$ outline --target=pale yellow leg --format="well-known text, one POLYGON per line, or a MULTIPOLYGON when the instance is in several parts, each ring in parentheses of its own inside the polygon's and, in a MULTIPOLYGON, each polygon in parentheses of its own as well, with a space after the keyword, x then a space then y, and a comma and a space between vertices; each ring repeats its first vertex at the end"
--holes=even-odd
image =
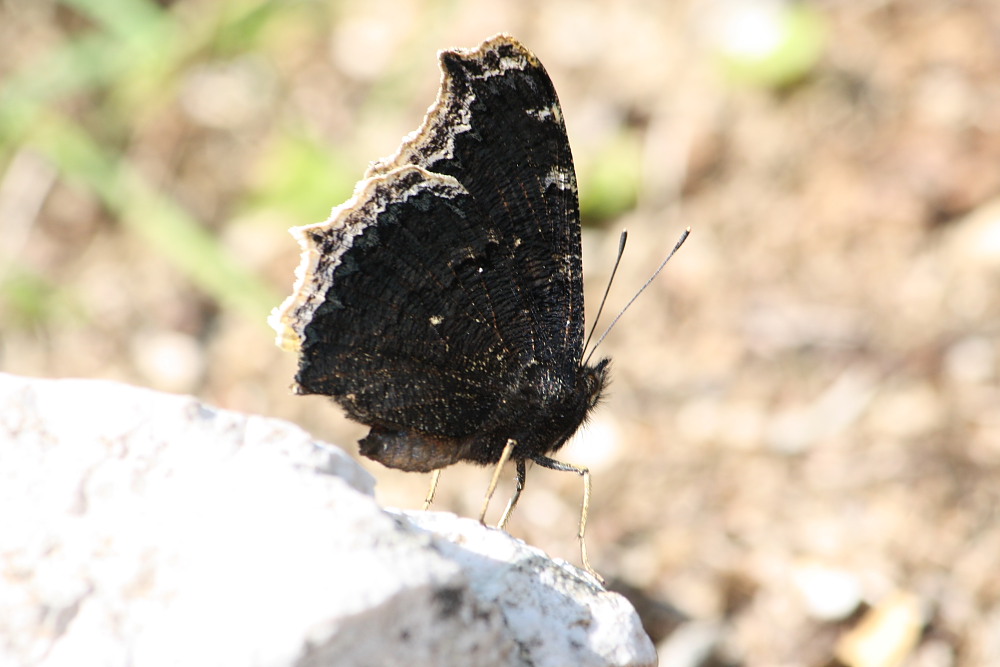
POLYGON ((506 507, 497 525, 500 530, 506 530, 506 526, 519 499, 520 495, 524 488, 526 472, 525 461, 522 459, 516 462, 517 472, 515 490, 506 507))
POLYGON ((516 441, 512 439, 508 439, 500 458, 496 466, 484 500, 479 519, 480 523, 485 523, 485 517, 488 507, 490 501, 497 485, 500 474, 503 467, 509 459, 513 450, 516 445, 516 441))
POLYGON ((585 569, 603 584, 605 580, 596 571, 590 563, 586 548, 585 535, 591 492, 591 478, 589 470, 585 467, 568 464, 542 456, 537 456, 532 459, 540 465, 550 469, 569 472, 575 472, 583 477, 584 485, 584 492, 578 534, 580 545, 582 563, 585 569))
POLYGON ((603 585, 605 580, 591 565, 588 557, 585 538, 585 532, 591 492, 591 481, 589 469, 581 466, 579 469, 583 477, 584 483, 584 494, 578 533, 580 544, 582 563, 587 571, 595 577, 603 585))
POLYGON ((433 471, 432 476, 431 483, 426 496, 423 507, 423 511, 427 511, 430 507, 434 498, 441 473, 441 469, 440 468, 433 471))

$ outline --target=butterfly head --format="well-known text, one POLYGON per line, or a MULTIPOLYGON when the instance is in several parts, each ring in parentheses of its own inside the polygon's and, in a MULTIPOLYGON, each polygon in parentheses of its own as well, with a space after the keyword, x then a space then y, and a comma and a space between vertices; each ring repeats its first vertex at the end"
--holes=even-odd
POLYGON ((595 366, 582 366, 577 380, 579 393, 586 397, 586 410, 588 414, 602 400, 604 392, 610 380, 610 372, 609 368, 610 358, 603 358, 595 366))

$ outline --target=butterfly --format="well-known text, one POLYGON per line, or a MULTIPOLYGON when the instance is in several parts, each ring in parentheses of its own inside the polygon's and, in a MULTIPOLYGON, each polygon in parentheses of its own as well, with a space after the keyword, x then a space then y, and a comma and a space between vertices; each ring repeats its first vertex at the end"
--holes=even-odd
POLYGON ((589 470, 551 458, 581 426, 599 401, 609 379, 609 359, 584 364, 584 311, 579 204, 573 160, 560 106, 551 80, 536 56, 510 35, 498 34, 475 48, 440 51, 442 77, 439 92, 419 128, 405 137, 395 154, 372 163, 349 200, 335 208, 327 221, 291 229, 303 250, 292 295, 269 317, 280 347, 298 353, 295 393, 328 395, 354 420, 371 427, 359 444, 362 455, 402 471, 436 471, 430 498, 440 469, 460 461, 496 466, 483 514, 505 461, 515 462, 516 488, 499 524, 503 528, 524 487, 527 460, 549 469, 574 472, 584 478, 584 503, 579 530, 583 565, 592 572, 583 539, 590 494, 589 470))

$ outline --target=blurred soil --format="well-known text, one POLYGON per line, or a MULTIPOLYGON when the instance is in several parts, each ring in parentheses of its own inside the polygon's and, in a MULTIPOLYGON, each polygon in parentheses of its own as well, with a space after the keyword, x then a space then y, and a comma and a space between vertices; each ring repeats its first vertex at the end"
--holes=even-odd
MULTIPOLYGON (((93 51, 68 47, 113 32, 112 23, 71 3, 0 1, 0 220, 0 369, 28 375, 104 377, 199 396, 222 407, 286 418, 353 452, 363 431, 324 399, 289 395, 295 360, 274 347, 265 316, 289 292, 298 251, 286 228, 321 220, 348 195, 369 161, 393 152, 401 136, 417 126, 438 85, 437 48, 474 45, 501 29, 515 34, 543 60, 559 92, 577 164, 584 207, 584 259, 591 314, 606 282, 622 227, 631 238, 607 308, 616 311, 646 279, 686 225, 693 229, 686 245, 601 346, 614 361, 612 390, 585 433, 559 454, 563 460, 590 466, 595 476, 587 540, 595 567, 639 601, 667 665, 1000 665, 1000 60, 1000 3, 938 0, 830 1, 811 4, 825 30, 822 55, 803 80, 781 88, 725 78, 710 33, 720 16, 704 2, 537 2, 139 3, 161 22, 102 66, 93 51), (109 178, 72 143, 50 139, 67 122, 118 170, 109 178), (164 206, 182 211, 206 236, 157 235, 164 206), (196 266, 228 262, 245 278, 214 284, 196 266), (155 209, 133 194, 139 178, 155 209), (25 95, 38 106, 14 114, 25 95)), ((552 554, 578 563, 575 531, 581 488, 578 478, 535 468, 509 530, 552 554)), ((474 516, 490 471, 461 466, 444 472, 436 507, 474 516)), ((419 508, 429 476, 386 471, 372 464, 384 503, 419 508)))

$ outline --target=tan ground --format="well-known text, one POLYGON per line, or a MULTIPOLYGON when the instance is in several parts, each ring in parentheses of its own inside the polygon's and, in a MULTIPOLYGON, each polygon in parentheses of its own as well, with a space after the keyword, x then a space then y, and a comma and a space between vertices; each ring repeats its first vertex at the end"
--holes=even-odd
MULTIPOLYGON (((139 44, 90 72, 84 54, 53 61, 75 38, 109 34, 105 19, 42 1, 0 4, 1 166, 0 191, 0 369, 32 375, 109 377, 198 396, 223 407, 284 417, 352 450, 363 432, 321 399, 289 396, 294 359, 274 348, 264 318, 289 289, 297 251, 286 227, 320 220, 345 197, 369 161, 393 152, 401 135, 416 127, 437 86, 436 48, 473 45, 501 29, 514 33, 545 62, 561 96, 585 201, 584 255, 591 311, 604 286, 621 227, 629 227, 630 244, 608 305, 613 312, 630 297, 687 225, 690 241, 601 347, 614 358, 613 390, 586 433, 561 458, 593 467, 595 479, 588 543, 597 569, 696 620, 715 622, 716 665, 1000 665, 1000 291, 1000 4, 989 1, 900 0, 816 3, 827 34, 823 55, 806 80, 783 92, 722 78, 704 28, 714 21, 706 3, 525 2, 291 3, 236 23, 218 13, 223 5, 249 11, 256 3, 175 2, 163 12, 174 33, 125 31, 139 44), (205 256, 187 267, 168 246, 193 247, 168 215, 164 238, 151 225, 169 204, 210 232, 205 256), (209 286, 196 267, 229 252, 262 287, 209 286), (55 131, 61 118, 129 177, 108 178, 55 131), (39 106, 15 124, 9 83, 15 78, 39 106), (157 213, 135 198, 134 173, 149 186, 157 213)), ((510 531, 556 555, 577 562, 574 539, 580 484, 570 475, 534 469, 510 531)), ((475 515, 490 472, 465 467, 445 472, 436 507, 475 515)), ((376 469, 384 502, 419 507, 427 477, 376 469)))

